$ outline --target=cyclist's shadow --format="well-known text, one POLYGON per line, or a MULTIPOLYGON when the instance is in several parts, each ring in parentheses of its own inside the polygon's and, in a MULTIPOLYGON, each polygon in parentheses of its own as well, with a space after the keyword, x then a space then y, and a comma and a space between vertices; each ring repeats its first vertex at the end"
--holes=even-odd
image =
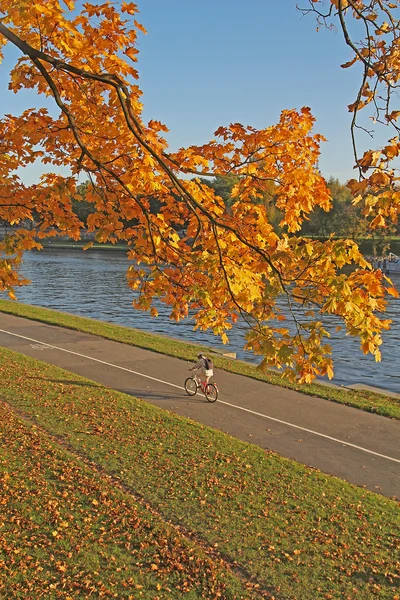
POLYGON ((161 393, 148 390, 119 389, 118 391, 140 399, 151 401, 151 400, 172 401, 196 403, 204 403, 205 399, 201 394, 197 394, 194 396, 189 396, 183 391, 181 392, 177 390, 176 392, 165 392, 161 393))

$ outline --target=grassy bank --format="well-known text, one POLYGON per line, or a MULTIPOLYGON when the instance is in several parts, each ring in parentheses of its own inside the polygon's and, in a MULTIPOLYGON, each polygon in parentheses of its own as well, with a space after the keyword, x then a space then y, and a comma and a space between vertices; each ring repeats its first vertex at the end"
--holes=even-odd
MULTIPOLYGON (((12 314, 46 323, 89 333, 120 342, 136 346, 186 360, 195 358, 199 351, 200 346, 137 330, 51 310, 27 305, 5 300, 0 300, 0 312, 12 314)), ((288 382, 272 371, 265 373, 250 364, 224 357, 214 352, 213 359, 216 367, 221 369, 267 382, 274 385, 290 388, 306 394, 319 397, 351 406, 388 417, 400 419, 400 399, 378 394, 364 390, 349 390, 345 388, 336 388, 314 383, 310 385, 300 385, 288 382)), ((213 349, 207 349, 211 354, 213 349)))
MULTIPOLYGON (((58 249, 82 249, 88 244, 88 240, 77 240, 79 241, 64 239, 66 240, 62 240, 54 239, 52 240, 47 239, 43 240, 38 240, 41 245, 45 248, 58 249)), ((106 250, 127 251, 129 247, 125 244, 113 244, 99 243, 93 242, 93 246, 86 251, 95 250, 106 250)))
POLYGON ((1 580, 0 597, 8 598, 142 598, 155 599, 188 598, 270 598, 291 600, 376 598, 393 600, 399 592, 399 567, 396 552, 400 531, 400 516, 397 503, 221 433, 48 365, 1 348, 0 353, 0 446, 3 483, 0 558, 6 577, 1 580))
POLYGON ((221 561, 216 561, 153 511, 149 510, 118 485, 88 467, 71 453, 66 451, 36 427, 17 418, 0 399, 0 483, 2 490, 0 534, 0 599, 35 599, 138 598, 254 598, 249 584, 237 576, 221 561))

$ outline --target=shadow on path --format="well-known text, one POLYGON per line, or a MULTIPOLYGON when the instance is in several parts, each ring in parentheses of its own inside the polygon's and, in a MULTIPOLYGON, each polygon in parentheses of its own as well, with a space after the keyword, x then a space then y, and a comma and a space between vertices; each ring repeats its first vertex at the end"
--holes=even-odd
POLYGON ((132 396, 145 400, 175 401, 180 402, 203 403, 206 401, 198 397, 191 397, 185 394, 175 393, 166 393, 152 392, 148 390, 136 390, 120 388, 117 388, 118 391, 126 394, 132 396))

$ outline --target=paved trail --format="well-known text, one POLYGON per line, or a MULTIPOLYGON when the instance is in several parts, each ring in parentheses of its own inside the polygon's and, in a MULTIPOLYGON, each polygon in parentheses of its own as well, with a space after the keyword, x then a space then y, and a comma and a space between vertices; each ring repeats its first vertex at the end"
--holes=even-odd
POLYGON ((184 361, 90 335, 0 313, 0 345, 73 372, 120 391, 136 396, 156 405, 228 433, 236 437, 273 451, 384 495, 400 497, 400 422, 233 374, 216 369, 214 378, 220 390, 219 400, 212 405, 207 402, 201 393, 190 399, 184 392, 183 385, 190 365, 184 361))

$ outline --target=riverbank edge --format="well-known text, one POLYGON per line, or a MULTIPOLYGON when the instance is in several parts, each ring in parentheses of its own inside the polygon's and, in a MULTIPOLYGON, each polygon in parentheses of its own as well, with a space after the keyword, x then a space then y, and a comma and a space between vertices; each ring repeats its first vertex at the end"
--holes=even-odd
POLYGON ((90 252, 91 250, 112 251, 117 251, 127 253, 129 250, 129 246, 126 244, 112 244, 82 241, 61 241, 37 240, 42 245, 42 249, 36 251, 41 251, 44 249, 52 249, 50 250, 59 249, 77 249, 82 250, 86 252, 90 252), (89 247, 86 247, 89 243, 93 244, 89 247))
MULTIPOLYGON (((41 244, 43 248, 52 247, 68 248, 72 246, 75 247, 83 248, 88 244, 88 240, 77 240, 53 238, 51 239, 43 239, 37 240, 41 244)), ((376 238, 364 236, 360 236, 362 237, 350 238, 359 245, 369 243, 375 244, 384 242, 387 243, 400 243, 400 236, 388 236, 383 240, 376 238)), ((90 249, 108 249, 112 248, 125 250, 129 250, 129 244, 119 242, 117 243, 104 243, 93 240, 93 244, 90 249)), ((318 236, 310 235, 309 238, 313 240, 326 241, 330 237, 322 236, 318 236)), ((333 236, 333 240, 348 239, 340 236, 333 236)))
POLYGON ((184 342, 173 338, 126 327, 68 313, 21 303, 11 300, 0 300, 0 312, 87 333, 122 343, 131 345, 184 360, 195 360, 197 355, 201 351, 212 354, 215 367, 227 371, 262 381, 276 386, 295 390, 306 395, 312 396, 339 403, 383 416, 400 420, 400 399, 364 389, 353 389, 317 383, 300 385, 283 379, 280 375, 271 371, 265 372, 250 363, 223 356, 213 348, 188 342, 184 342))

